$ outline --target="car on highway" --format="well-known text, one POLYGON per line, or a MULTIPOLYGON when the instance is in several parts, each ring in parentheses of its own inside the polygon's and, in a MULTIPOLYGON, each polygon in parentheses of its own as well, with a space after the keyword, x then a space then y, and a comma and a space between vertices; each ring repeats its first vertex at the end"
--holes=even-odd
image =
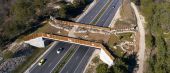
POLYGON ((46 59, 41 59, 39 63, 37 64, 40 66, 41 66, 45 63, 46 59))
POLYGON ((111 7, 114 8, 115 8, 115 6, 111 7))
POLYGON ((61 53, 61 52, 63 49, 64 48, 60 48, 57 50, 57 54, 61 53))

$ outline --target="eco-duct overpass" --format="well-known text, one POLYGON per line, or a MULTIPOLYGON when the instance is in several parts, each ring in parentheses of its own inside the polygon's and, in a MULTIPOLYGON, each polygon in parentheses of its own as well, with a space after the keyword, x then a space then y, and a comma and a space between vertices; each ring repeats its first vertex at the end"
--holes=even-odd
POLYGON ((55 35, 43 33, 35 33, 37 34, 32 34, 26 37, 25 39, 25 43, 27 43, 33 46, 40 47, 40 48, 45 47, 43 38, 52 39, 52 40, 61 41, 72 43, 80 44, 83 45, 97 48, 101 50, 99 55, 101 60, 105 63, 109 65, 110 66, 114 64, 113 62, 114 58, 108 50, 106 50, 106 49, 102 44, 94 42, 86 41, 87 40, 82 40, 74 38, 73 38, 62 36, 55 35))

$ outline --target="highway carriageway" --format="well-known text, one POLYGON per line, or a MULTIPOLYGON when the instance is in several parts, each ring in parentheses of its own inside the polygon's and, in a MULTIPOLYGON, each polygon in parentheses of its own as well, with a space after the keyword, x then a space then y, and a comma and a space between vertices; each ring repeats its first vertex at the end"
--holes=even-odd
MULTIPOLYGON (((61 72, 63 73, 63 70, 68 72, 71 73, 72 71, 76 72, 80 72, 80 73, 82 72, 84 68, 83 66, 85 66, 87 61, 88 61, 88 57, 90 57, 92 53, 95 50, 91 48, 93 47, 94 48, 100 49, 101 51, 99 55, 101 60, 105 63, 109 65, 109 66, 113 65, 113 62, 114 58, 109 51, 107 51, 103 45, 99 43, 92 42, 84 40, 81 40, 73 38, 61 36, 54 35, 50 34, 40 33, 35 33, 37 34, 32 34, 26 37, 25 40, 28 40, 24 42, 27 43, 31 45, 39 47, 38 46, 38 45, 43 44, 44 40, 41 39, 44 38, 51 39, 53 40, 65 42, 77 44, 81 44, 79 48, 78 48, 73 56, 69 61, 64 67, 61 72), (79 66, 75 68, 70 68, 71 67, 70 65, 75 66, 79 66), (68 67, 69 68, 71 69, 69 71, 68 67), (88 47, 87 46, 90 46, 90 48, 88 47), (73 60, 76 59, 78 60, 73 60), (85 46, 83 46, 84 44, 85 46)), ((41 70, 45 70, 46 69, 51 72, 52 70, 53 72, 53 70, 60 60, 69 49, 70 46, 66 43, 66 45, 63 43, 59 44, 61 45, 57 45, 56 47, 53 48, 55 49, 50 52, 50 53, 43 57, 45 58, 49 58, 51 59, 47 59, 47 66, 46 65, 44 69, 41 70), (61 52, 60 55, 62 56, 57 55, 56 52, 57 49, 55 48, 66 48, 63 51, 63 55, 61 52), (52 62, 54 58, 59 58, 56 60, 55 61, 53 66, 53 62, 52 62), (49 69, 45 68, 47 67, 50 67, 49 69), (51 62, 48 62, 49 61, 51 62), (48 64, 49 63, 51 64, 48 64)), ((34 63, 33 65, 35 65, 30 67, 32 68, 27 68, 29 69, 25 71, 27 72, 36 73, 38 72, 35 72, 42 68, 38 68, 37 66, 38 65, 34 63)), ((46 71, 41 71, 44 72, 46 71)))
POLYGON ((104 9, 107 4, 108 4, 109 0, 97 0, 97 2, 95 4, 85 16, 81 18, 80 22, 79 20, 80 23, 89 24, 98 16, 103 9, 103 7, 104 9))
POLYGON ((96 23, 94 25, 104 27, 110 27, 108 26, 112 23, 111 22, 113 19, 120 6, 121 6, 122 0, 98 0, 96 3, 87 14, 83 17, 81 19, 79 22, 85 24, 92 24, 90 23, 94 22, 96 23), (99 16, 99 20, 98 18, 96 22, 95 22, 96 17, 98 17, 99 15, 100 17, 99 16), (102 13, 102 9, 103 10, 105 10, 103 13, 102 13), (108 8, 107 5, 107 4, 109 4, 108 8), (101 14, 101 17, 100 14, 101 13, 103 14, 101 14), (106 8, 106 10, 105 9, 103 8, 106 8))
POLYGON ((96 24, 98 26, 108 27, 113 19, 116 13, 122 2, 122 0, 112 0, 110 5, 109 6, 106 10, 98 20, 96 24))
POLYGON ((37 63, 32 67, 31 68, 29 71, 31 73, 52 73, 55 69, 56 66, 60 64, 63 60, 62 60, 65 55, 66 57, 66 53, 67 54, 69 50, 73 50, 74 48, 74 50, 73 54, 69 57, 69 59, 65 65, 61 69, 59 73, 83 73, 84 70, 88 62, 90 57, 96 48, 94 48, 90 47, 77 44, 75 44, 64 42, 59 42, 57 43, 52 47, 48 53, 43 56, 44 59, 47 59, 45 63, 41 66, 37 65, 39 64, 37 63), (60 52, 62 53, 57 54, 56 50, 60 48, 65 48, 60 52))

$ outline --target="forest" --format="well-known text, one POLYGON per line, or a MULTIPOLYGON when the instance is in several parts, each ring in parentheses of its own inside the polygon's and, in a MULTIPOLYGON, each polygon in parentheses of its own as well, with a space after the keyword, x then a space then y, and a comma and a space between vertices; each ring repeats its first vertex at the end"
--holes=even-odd
POLYGON ((145 24, 146 36, 146 45, 147 49, 146 52, 148 53, 147 58, 148 56, 146 67, 146 73, 169 73, 170 71, 170 44, 168 43, 170 38, 169 37, 165 37, 165 35, 168 35, 170 31, 170 1, 168 0, 138 0, 139 9, 140 9, 142 13, 145 17, 145 19, 147 23, 145 24), (140 1, 140 5, 139 3, 140 1))
POLYGON ((0 0, 0 49, 1 51, 7 48, 3 46, 5 46, 10 43, 12 42, 24 33, 29 33, 27 32, 31 31, 35 29, 32 27, 40 26, 39 24, 43 21, 47 19, 51 16, 53 16, 59 19, 69 20, 76 17, 77 16, 82 13, 84 9, 92 0, 84 0, 78 1, 80 0, 74 0, 74 2, 72 3, 63 1, 49 0, 0 0), (61 8, 59 9, 55 9, 48 7, 49 2, 50 3, 54 3, 56 5, 60 5, 61 8))

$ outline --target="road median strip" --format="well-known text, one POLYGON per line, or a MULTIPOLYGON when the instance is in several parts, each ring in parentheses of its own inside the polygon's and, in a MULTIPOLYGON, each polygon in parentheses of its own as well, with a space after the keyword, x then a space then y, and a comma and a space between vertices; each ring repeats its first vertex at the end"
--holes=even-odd
POLYGON ((76 53, 76 48, 77 50, 79 46, 75 45, 77 46, 75 46, 71 48, 70 49, 68 52, 69 53, 66 53, 57 66, 53 72, 54 73, 59 73, 60 71, 67 62, 68 62, 72 55, 74 55, 75 51, 76 53))
POLYGON ((96 25, 96 24, 99 19, 104 13, 108 8, 110 5, 112 0, 109 0, 107 4, 103 7, 103 10, 102 8, 99 14, 98 14, 92 22, 89 23, 95 25, 96 25))

